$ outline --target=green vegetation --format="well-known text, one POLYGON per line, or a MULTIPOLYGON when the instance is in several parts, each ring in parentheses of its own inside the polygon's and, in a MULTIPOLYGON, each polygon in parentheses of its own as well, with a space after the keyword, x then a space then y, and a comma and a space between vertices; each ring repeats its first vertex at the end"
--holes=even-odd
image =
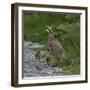
POLYGON ((65 72, 65 74, 79 74, 80 72, 80 14, 76 14, 62 13, 50 13, 34 12, 24 12, 23 17, 24 18, 23 21, 24 27, 23 25, 24 33, 24 40, 27 41, 35 42, 41 44, 45 45, 46 47, 45 46, 44 50, 47 50, 47 45, 48 33, 46 31, 46 27, 47 25, 51 25, 54 27, 52 28, 55 36, 62 44, 65 50, 66 57, 71 60, 71 63, 67 65, 62 61, 60 59, 59 65, 60 63, 60 67, 62 67, 65 72))

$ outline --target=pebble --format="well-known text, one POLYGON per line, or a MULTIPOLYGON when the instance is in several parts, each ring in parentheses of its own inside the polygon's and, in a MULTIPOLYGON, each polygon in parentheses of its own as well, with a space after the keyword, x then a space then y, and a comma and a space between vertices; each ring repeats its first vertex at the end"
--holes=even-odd
POLYGON ((23 73, 24 71, 23 76, 26 77, 32 77, 47 76, 57 76, 64 75, 62 69, 57 67, 53 67, 47 64, 48 63, 44 60, 38 61, 40 60, 35 60, 35 51, 30 48, 30 44, 34 45, 33 44, 33 43, 30 42, 29 44, 29 42, 27 43, 25 44, 24 42, 24 60, 23 64, 24 62, 23 66, 24 64, 23 68, 24 66, 23 71, 24 69, 23 73))

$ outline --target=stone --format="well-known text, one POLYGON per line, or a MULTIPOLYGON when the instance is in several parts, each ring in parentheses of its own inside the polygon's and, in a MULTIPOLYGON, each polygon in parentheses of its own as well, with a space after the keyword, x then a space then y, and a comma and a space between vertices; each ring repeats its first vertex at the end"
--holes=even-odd
MULTIPOLYGON (((25 42, 24 45, 24 60, 23 64, 24 62, 23 66, 24 64, 23 69, 24 73, 23 74, 24 77, 36 77, 51 76, 57 76, 64 75, 61 68, 55 67, 53 67, 47 64, 48 63, 44 60, 46 59, 44 58, 39 61, 38 58, 36 61, 35 56, 35 52, 32 48, 31 50, 31 46, 36 45, 40 46, 38 45, 40 44, 34 43, 34 44, 31 42, 25 42)), ((42 55, 45 54, 45 51, 41 51, 42 55)), ((42 44, 41 46, 43 46, 42 44)))

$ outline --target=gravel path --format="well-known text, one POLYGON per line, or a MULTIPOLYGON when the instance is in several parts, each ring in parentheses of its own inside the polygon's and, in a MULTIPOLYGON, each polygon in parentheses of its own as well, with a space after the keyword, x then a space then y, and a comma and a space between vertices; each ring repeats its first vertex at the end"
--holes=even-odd
POLYGON ((53 67, 47 64, 48 63, 44 60, 42 60, 40 61, 35 59, 35 51, 30 47, 33 46, 37 45, 38 44, 34 44, 29 42, 25 42, 24 45, 24 53, 23 68, 23 77, 32 77, 47 76, 57 76, 64 75, 62 71, 63 70, 57 67, 53 67))

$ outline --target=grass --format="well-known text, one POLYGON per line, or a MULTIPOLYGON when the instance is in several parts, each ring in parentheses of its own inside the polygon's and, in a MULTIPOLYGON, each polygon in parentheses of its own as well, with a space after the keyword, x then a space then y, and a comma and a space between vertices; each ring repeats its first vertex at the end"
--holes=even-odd
POLYGON ((63 61, 59 61, 59 63, 58 63, 60 67, 61 68, 62 68, 65 75, 79 75, 80 73, 80 63, 77 61, 80 61, 76 58, 73 58, 73 60, 68 60, 71 61, 67 64, 63 61))
POLYGON ((59 68, 62 68, 65 75, 79 75, 80 73, 80 58, 75 57, 71 57, 71 59, 69 55, 66 59, 68 61, 62 60, 64 59, 57 60, 56 57, 48 52, 47 52, 45 56, 46 60, 49 59, 49 60, 52 64, 53 62, 57 64, 59 68))

